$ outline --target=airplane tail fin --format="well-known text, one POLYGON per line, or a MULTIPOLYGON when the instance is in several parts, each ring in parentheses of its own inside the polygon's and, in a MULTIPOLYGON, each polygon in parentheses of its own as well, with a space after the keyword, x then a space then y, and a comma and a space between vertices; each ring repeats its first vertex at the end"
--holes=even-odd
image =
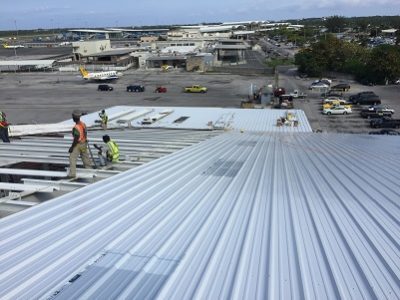
POLYGON ((80 66, 79 70, 83 78, 87 78, 87 77, 89 74, 87 70, 82 66, 80 66))

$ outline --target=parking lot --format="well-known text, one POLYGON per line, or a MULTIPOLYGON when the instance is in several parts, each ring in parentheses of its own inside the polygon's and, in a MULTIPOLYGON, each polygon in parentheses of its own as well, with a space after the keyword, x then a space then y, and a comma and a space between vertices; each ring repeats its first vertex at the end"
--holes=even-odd
MULTIPOLYGON (((280 76, 280 85, 285 87, 289 91, 296 89, 306 92, 308 96, 304 99, 294 100, 294 106, 295 108, 304 110, 314 131, 350 133, 367 133, 371 131, 377 131, 380 129, 371 129, 369 125, 370 120, 362 118, 360 115, 361 110, 366 107, 353 105, 352 110, 352 114, 346 115, 322 115, 322 98, 320 92, 308 90, 311 82, 317 78, 311 78, 301 79, 289 73, 289 74, 280 76)), ((345 81, 350 83, 351 89, 343 94, 346 101, 350 95, 363 91, 373 91, 380 96, 383 105, 387 105, 394 109, 396 113, 391 117, 396 118, 400 118, 400 102, 399 98, 400 92, 400 86, 393 85, 385 86, 365 86, 352 81, 348 81, 334 78, 333 85, 340 82, 345 81)))
MULTIPOLYGON (((119 105, 152 106, 191 106, 214 107, 239 107, 241 101, 248 97, 251 83, 259 87, 274 82, 273 78, 269 76, 246 76, 227 74, 206 74, 190 73, 174 71, 165 73, 156 71, 128 71, 116 82, 109 84, 113 86, 113 91, 97 91, 98 83, 84 81, 78 73, 0 73, 0 79, 1 91, 0 106, 7 114, 10 122, 14 124, 41 123, 59 122, 70 118, 71 111, 77 108, 89 112, 97 111, 109 107, 119 105), (191 94, 182 92, 183 87, 195 84, 206 86, 208 90, 207 94, 191 94), (131 84, 140 84, 145 86, 146 90, 142 93, 130 93, 126 91, 126 87, 131 84), (154 93, 156 86, 163 86, 167 87, 167 93, 154 93)), ((322 114, 321 96, 319 92, 307 90, 313 78, 301 79, 290 73, 279 75, 279 85, 285 87, 288 93, 296 89, 307 93, 308 97, 303 100, 294 100, 294 108, 304 110, 314 131, 352 133, 366 133, 373 131, 369 126, 369 120, 360 117, 361 107, 353 106, 353 113, 349 115, 327 116, 322 114)), ((345 94, 345 98, 352 94, 362 91, 371 90, 381 97, 382 104, 390 106, 396 110, 392 118, 400 118, 400 86, 378 86, 370 87, 351 82, 351 90, 345 94)), ((340 82, 337 78, 334 83, 340 82)))

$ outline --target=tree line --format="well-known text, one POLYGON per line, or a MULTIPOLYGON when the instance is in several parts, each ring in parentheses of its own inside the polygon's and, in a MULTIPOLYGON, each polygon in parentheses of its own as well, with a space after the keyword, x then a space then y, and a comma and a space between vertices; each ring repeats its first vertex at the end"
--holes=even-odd
POLYGON ((330 34, 324 39, 314 43, 310 47, 300 50, 295 56, 295 63, 298 67, 299 72, 315 77, 321 77, 328 72, 340 72, 354 75, 355 79, 364 84, 386 84, 394 81, 400 78, 400 47, 396 45, 382 45, 372 48, 366 48, 356 44, 340 40, 330 34))

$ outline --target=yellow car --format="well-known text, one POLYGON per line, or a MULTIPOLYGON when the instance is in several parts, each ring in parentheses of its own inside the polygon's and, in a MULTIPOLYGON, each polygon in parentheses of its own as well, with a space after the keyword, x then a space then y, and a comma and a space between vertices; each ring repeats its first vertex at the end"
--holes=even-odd
POLYGON ((207 92, 207 88, 199 85, 192 85, 194 86, 186 87, 184 88, 184 92, 191 93, 205 93, 207 92))
POLYGON ((352 107, 352 105, 347 103, 345 100, 335 100, 331 101, 324 103, 322 108, 325 109, 329 109, 336 106, 343 106, 349 109, 353 108, 352 107))

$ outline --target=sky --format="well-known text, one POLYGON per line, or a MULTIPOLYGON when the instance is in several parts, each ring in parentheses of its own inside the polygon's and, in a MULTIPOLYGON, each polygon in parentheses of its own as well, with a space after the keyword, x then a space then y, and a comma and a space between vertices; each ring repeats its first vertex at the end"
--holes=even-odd
POLYGON ((259 20, 277 21, 287 19, 299 19, 313 17, 325 17, 334 15, 349 16, 400 15, 400 0, 263 0, 172 0, 98 0, 94 1, 82 0, 0 0, 0 30, 9 30, 61 28, 121 27, 151 25, 194 24, 209 22, 225 22, 259 20))

